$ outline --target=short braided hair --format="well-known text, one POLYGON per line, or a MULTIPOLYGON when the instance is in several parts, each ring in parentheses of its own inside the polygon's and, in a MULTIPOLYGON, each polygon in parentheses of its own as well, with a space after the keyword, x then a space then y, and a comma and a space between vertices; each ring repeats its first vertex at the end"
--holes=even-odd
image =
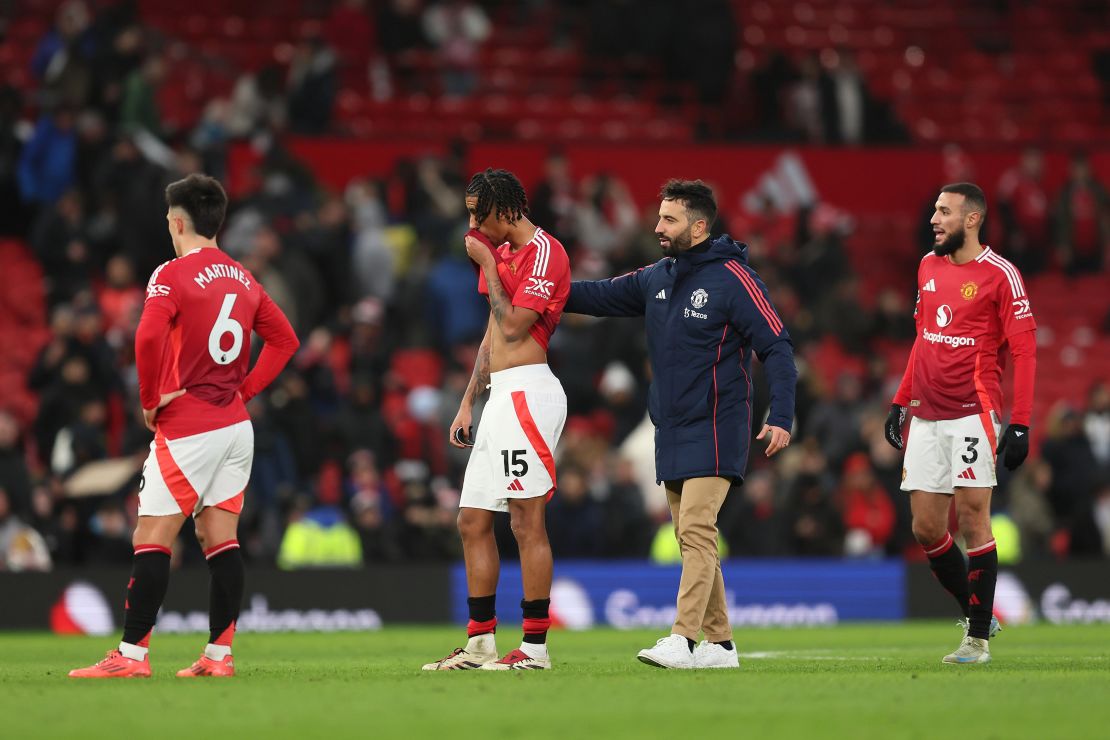
POLYGON ((502 217, 511 224, 528 214, 528 204, 525 190, 516 176, 507 170, 487 168, 473 176, 465 191, 467 196, 477 196, 475 215, 478 223, 483 223, 491 213, 498 217, 502 217))

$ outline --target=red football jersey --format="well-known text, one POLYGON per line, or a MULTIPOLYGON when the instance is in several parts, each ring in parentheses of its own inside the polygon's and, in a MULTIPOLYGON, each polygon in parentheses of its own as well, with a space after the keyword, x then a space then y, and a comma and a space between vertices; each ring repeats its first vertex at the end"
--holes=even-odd
POLYGON ((918 274, 918 294, 915 316, 918 334, 911 360, 912 376, 909 405, 915 415, 928 420, 946 420, 992 411, 1002 416, 1001 378, 1007 339, 1019 333, 1037 328, 1021 275, 1012 263, 986 247, 975 259, 962 265, 953 264, 949 258, 929 253, 921 261, 918 274))
MULTIPOLYGON (((530 334, 546 352, 551 337, 560 319, 570 291, 570 275, 569 260, 562 243, 538 227, 535 236, 523 247, 514 253, 508 241, 497 248, 498 262, 497 268, 501 284, 513 305, 530 309, 540 314, 529 330, 530 334)), ((484 275, 479 270, 478 288, 480 295, 489 296, 484 275)))
POLYGON ((250 359, 251 332, 256 329, 263 339, 284 358, 276 369, 263 367, 262 357, 257 368, 270 377, 260 386, 267 384, 297 347, 297 339, 286 318, 248 271, 218 248, 202 248, 166 262, 154 271, 148 283, 146 300, 136 337, 136 358, 142 406, 146 409, 157 408, 161 394, 184 388, 188 392, 159 411, 156 420, 160 431, 170 439, 213 430, 249 419, 242 396, 255 393, 262 388, 244 389, 250 359))

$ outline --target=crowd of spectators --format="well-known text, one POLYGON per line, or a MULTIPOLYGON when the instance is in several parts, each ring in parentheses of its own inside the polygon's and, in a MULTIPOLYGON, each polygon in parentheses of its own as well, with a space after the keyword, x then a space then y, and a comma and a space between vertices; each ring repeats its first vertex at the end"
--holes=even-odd
MULTIPOLYGON (((465 149, 402 160, 386 177, 356 179, 342 192, 330 192, 272 136, 254 190, 234 200, 218 243, 250 271, 291 319, 303 346, 273 387, 248 404, 256 431, 256 457, 239 536, 249 559, 288 567, 450 559, 460 556, 454 521, 467 454, 446 445, 446 431, 466 386, 488 314, 463 246, 465 149)), ((0 193, 8 194, 0 232, 26 241, 45 274, 49 335, 25 381, 38 396, 38 416, 23 421, 0 407, 0 569, 130 562, 140 466, 150 442, 137 399, 133 340, 148 274, 173 253, 164 222, 164 185, 194 171, 224 172, 225 142, 285 128, 312 134, 327 128, 313 117, 335 88, 329 49, 306 40, 285 78, 268 68, 244 77, 191 131, 169 131, 153 94, 166 69, 132 14, 106 11, 92 18, 80 2, 67 2, 36 63, 42 116, 30 125, 14 90, 0 93, 0 193), (92 463, 131 461, 116 485, 74 496, 73 478, 92 463)), ((908 499, 898 491, 902 460, 883 440, 882 422, 902 368, 889 366, 887 349, 913 341, 911 296, 889 288, 866 310, 845 249, 852 220, 821 204, 783 214, 770 200, 750 214, 726 211, 715 229, 744 240, 793 338, 800 366, 795 443, 772 464, 756 452, 747 482, 731 493, 719 518, 724 549, 732 556, 921 556, 910 535, 908 499)), ((549 360, 568 393, 569 417, 557 454, 560 487, 547 512, 556 558, 642 558, 652 556, 656 532, 669 520, 665 497, 653 477, 653 430, 646 416, 646 346, 639 323, 566 315, 552 340, 549 360)), ((1110 555, 1110 384, 1092 387, 1087 407, 1054 410, 1040 455, 1001 480, 994 508, 1018 526, 1024 558, 1110 555)), ((554 150, 539 182, 527 183, 533 220, 564 241, 577 279, 616 275, 659 258, 653 204, 636 204, 618 175, 576 171, 554 150)), ((1110 236, 1108 196, 1081 157, 1055 203, 1040 185, 1039 154, 1031 151, 998 187, 1003 235, 1024 270, 1102 271, 1110 236), (1051 233, 1060 258, 1041 264, 1025 244, 1041 243, 1051 233)), ((483 23, 453 16, 468 4, 448 2, 438 22, 412 23, 412 35, 439 24, 467 24, 478 43, 483 23)), ((187 533, 177 554, 186 562, 202 559, 187 533)), ((465 49, 458 49, 457 87, 467 90, 465 49)), ((757 371, 755 415, 764 413, 767 398, 757 371)), ((498 540, 510 556, 515 544, 502 520, 498 540)), ((398 15, 414 4, 387 3, 398 15)))

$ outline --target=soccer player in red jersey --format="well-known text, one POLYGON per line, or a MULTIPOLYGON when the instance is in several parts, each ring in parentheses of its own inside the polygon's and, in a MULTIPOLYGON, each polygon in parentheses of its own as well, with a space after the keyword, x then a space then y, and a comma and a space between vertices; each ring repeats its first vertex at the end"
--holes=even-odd
POLYGON ((227 196, 217 180, 203 175, 192 175, 166 187, 167 223, 177 257, 161 265, 151 276, 136 337, 136 362, 144 420, 155 436, 139 485, 139 520, 133 536, 134 551, 132 575, 128 585, 123 638, 118 648, 94 666, 69 672, 77 678, 150 677, 148 653, 150 634, 168 586, 171 548, 186 518, 191 515, 210 570, 210 640, 200 658, 177 676, 234 676, 231 647, 244 590, 244 569, 237 539, 238 520, 253 461, 253 430, 245 404, 274 380, 298 347, 298 341, 286 317, 250 273, 218 248, 215 238, 226 214, 227 196), (266 341, 255 367, 248 373, 252 329, 266 341))
POLYGON ((509 171, 488 169, 474 175, 465 192, 471 230, 466 239, 466 251, 480 268, 479 292, 489 297, 490 318, 466 392, 450 430, 450 443, 457 447, 473 446, 462 489, 458 525, 463 544, 469 599, 468 643, 439 661, 422 666, 426 670, 507 669, 546 669, 551 667, 546 644, 552 575, 552 557, 545 524, 545 504, 557 488, 553 453, 566 420, 567 396, 547 364, 546 348, 560 318, 570 289, 569 261, 561 242, 528 220, 527 197, 518 179, 509 171), (519 549, 523 584, 523 643, 499 660, 495 642, 495 594, 499 572, 499 558, 493 530, 494 512, 508 512, 519 549), (470 436, 473 404, 488 386, 491 392, 473 442, 470 436))
POLYGON ((917 337, 886 423, 886 438, 896 449, 903 449, 902 427, 908 408, 914 413, 905 447, 902 490, 911 492, 912 532, 924 549, 936 578, 956 599, 964 615, 965 637, 959 648, 942 659, 946 663, 989 663, 989 640, 1000 628, 992 613, 998 563, 990 520, 990 497, 996 481, 996 458, 1000 456, 1008 470, 1016 469, 1027 456, 1036 359, 1035 322, 1022 277, 1013 264, 979 242, 980 229, 987 210, 983 190, 967 182, 942 187, 931 222, 935 235, 934 249, 921 260, 918 273, 918 295, 915 313, 917 337), (1005 350, 1014 362, 1014 394, 1011 422, 999 439, 1002 404, 1001 381, 1005 350), (964 533, 968 562, 948 532, 948 516, 953 497, 960 531, 964 533))

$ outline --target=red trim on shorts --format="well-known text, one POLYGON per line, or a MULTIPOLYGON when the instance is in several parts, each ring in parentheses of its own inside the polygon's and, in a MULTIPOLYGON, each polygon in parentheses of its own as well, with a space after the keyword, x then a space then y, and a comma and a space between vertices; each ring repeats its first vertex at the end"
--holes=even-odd
POLYGON ((183 514, 187 516, 192 515, 199 500, 199 496, 173 458, 167 445, 165 437, 159 430, 155 438, 155 454, 163 479, 171 493, 177 502, 183 514))
POLYGON ((545 633, 550 629, 552 621, 550 618, 523 618, 523 634, 541 634, 545 633))
POLYGON ((497 618, 495 617, 490 620, 480 622, 473 620, 468 620, 467 629, 468 638, 483 634, 496 633, 497 618))
POLYGON ((977 548, 970 548, 966 551, 969 557, 983 555, 996 549, 996 543, 993 538, 991 541, 977 548))
POLYGON ((237 539, 233 539, 204 550, 204 554, 207 560, 215 556, 227 551, 234 549, 239 549, 240 545, 237 539))
POLYGON ((992 460, 997 462, 997 444, 998 442, 994 428, 993 419, 990 412, 984 411, 978 415, 982 423, 988 439, 992 453, 992 460))
POLYGON ((218 637, 213 644, 231 647, 235 632, 236 622, 233 620, 230 624, 218 637))
POLYGON ((922 546, 928 558, 934 558, 939 557, 947 552, 953 546, 954 542, 949 531, 942 538, 931 544, 922 546))
POLYGON ((237 515, 241 513, 243 508, 245 491, 241 491, 235 496, 219 503, 215 505, 215 508, 237 515))
POLYGON ((513 391, 511 395, 518 420, 529 441, 548 472, 552 482, 552 487, 547 494, 548 500, 553 495, 556 487, 556 469, 553 457, 528 408, 525 391, 513 391))
MULTIPOLYGON (((135 546, 134 551, 134 555, 147 554, 145 553, 160 552, 168 555, 172 555, 172 552, 170 548, 153 544, 144 544, 135 546)), ((127 586, 130 588, 131 583, 127 586)))

